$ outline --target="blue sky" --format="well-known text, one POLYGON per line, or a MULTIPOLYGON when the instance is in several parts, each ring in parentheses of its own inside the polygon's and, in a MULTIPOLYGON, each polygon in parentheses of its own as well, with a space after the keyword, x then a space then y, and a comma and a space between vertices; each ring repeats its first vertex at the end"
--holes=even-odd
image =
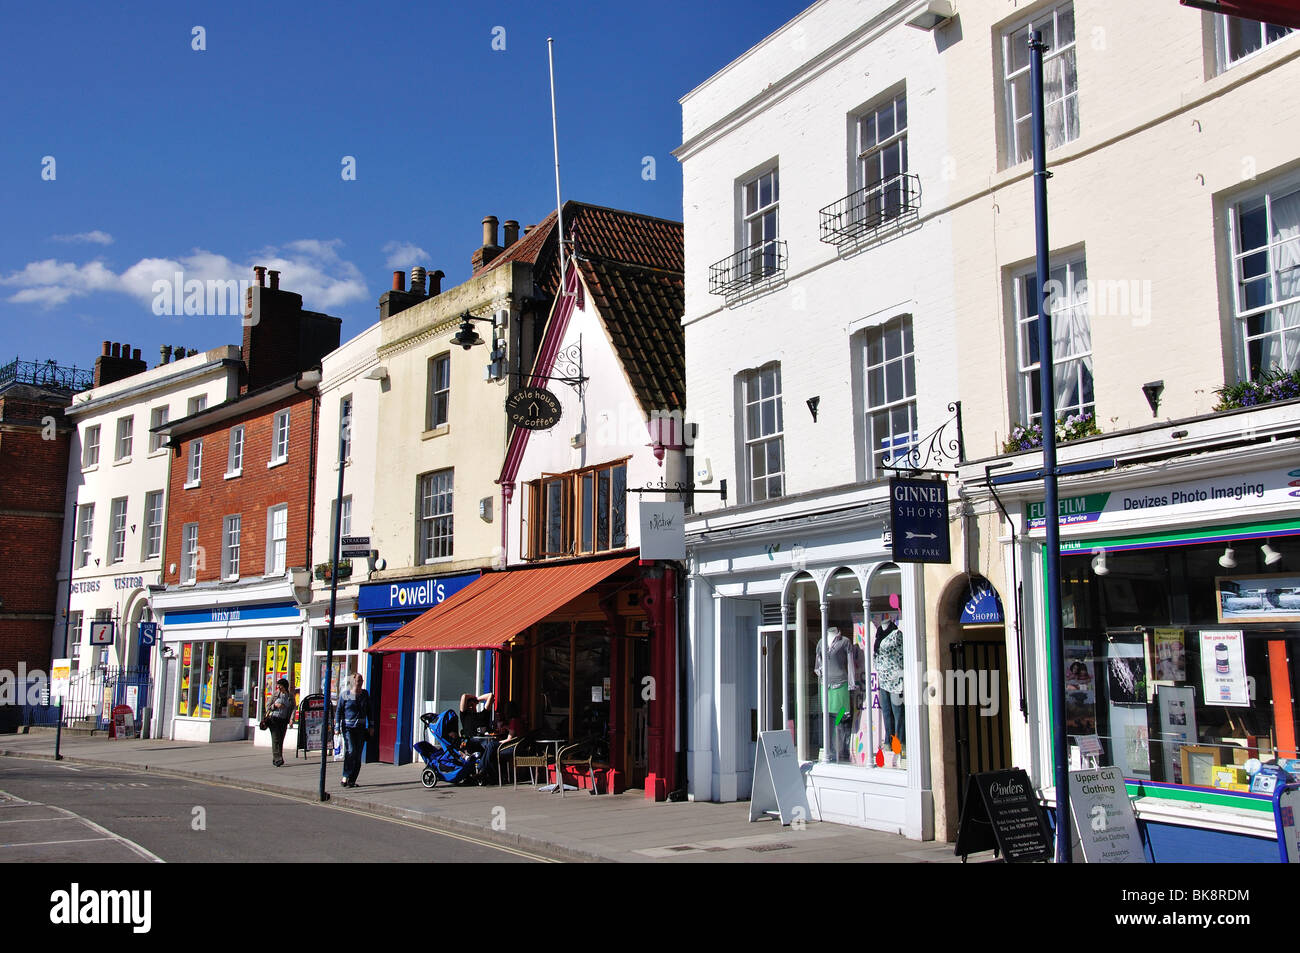
POLYGON ((555 207, 546 37, 554 36, 563 197, 681 219, 681 176, 671 152, 680 142, 680 97, 806 7, 805 0, 626 3, 349 4, 327 1, 307 4, 196 3, 67 3, 7 5, 0 37, 0 87, 6 90, 0 158, 0 364, 17 357, 89 367, 103 339, 134 344, 153 365, 161 343, 203 349, 240 340, 238 316, 155 315, 153 282, 161 277, 248 279, 253 263, 281 267, 282 287, 303 293, 305 307, 342 316, 345 341, 377 319, 377 296, 390 286, 392 270, 419 264, 446 272, 445 288, 466 279, 485 214, 534 224, 555 207), (355 180, 342 178, 344 156, 355 157, 355 180), (645 156, 654 157, 654 179, 643 178, 645 156), (204 50, 195 50, 195 26, 202 26, 204 50))

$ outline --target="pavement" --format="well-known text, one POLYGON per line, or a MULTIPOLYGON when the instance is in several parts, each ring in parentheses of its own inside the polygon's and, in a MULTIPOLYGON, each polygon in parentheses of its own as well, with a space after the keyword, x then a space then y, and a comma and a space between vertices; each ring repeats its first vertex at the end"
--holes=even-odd
MULTIPOLYGON (((886 863, 956 863, 951 844, 913 841, 901 836, 811 820, 798 829, 771 819, 748 821, 748 803, 650 802, 638 791, 596 796, 580 791, 560 795, 543 793, 523 784, 485 787, 439 785, 430 791, 420 784, 421 761, 406 765, 365 764, 355 788, 340 787, 340 762, 328 762, 326 788, 333 808, 357 810, 575 862, 886 863)), ((284 767, 273 767, 268 747, 255 747, 252 742, 192 743, 64 734, 60 749, 66 763, 102 764, 318 801, 320 770, 318 752, 310 760, 289 757, 284 767)), ((54 759, 53 730, 0 736, 0 757, 54 759)))

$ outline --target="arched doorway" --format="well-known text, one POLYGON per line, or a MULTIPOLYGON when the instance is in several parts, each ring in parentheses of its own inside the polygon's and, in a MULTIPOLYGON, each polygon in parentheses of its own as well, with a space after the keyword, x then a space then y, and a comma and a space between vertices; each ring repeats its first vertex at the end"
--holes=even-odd
POLYGON ((935 794, 944 829, 941 836, 955 840, 968 776, 1011 767, 1009 688, 1010 665, 1002 600, 993 585, 981 575, 964 573, 951 579, 945 586, 938 603, 938 660, 943 667, 925 688, 942 714, 943 791, 935 794))

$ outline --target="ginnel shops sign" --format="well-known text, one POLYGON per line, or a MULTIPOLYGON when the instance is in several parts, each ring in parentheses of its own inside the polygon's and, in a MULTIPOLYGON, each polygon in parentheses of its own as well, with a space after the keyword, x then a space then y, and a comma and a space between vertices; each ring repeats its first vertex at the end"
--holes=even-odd
POLYGON ((893 561, 898 562, 925 563, 951 563, 948 525, 948 506, 947 483, 942 480, 903 478, 890 479, 890 508, 893 561))

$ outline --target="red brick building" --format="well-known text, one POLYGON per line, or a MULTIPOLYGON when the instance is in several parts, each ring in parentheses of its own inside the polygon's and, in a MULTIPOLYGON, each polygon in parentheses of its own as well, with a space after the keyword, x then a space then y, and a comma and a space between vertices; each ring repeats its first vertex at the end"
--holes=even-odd
POLYGON ((90 385, 89 374, 66 373, 53 365, 15 361, 0 370, 0 564, 5 568, 0 577, 0 670, 17 672, 21 663, 29 670, 47 671, 50 660, 50 631, 61 607, 57 605, 56 580, 61 552, 67 547, 63 515, 63 501, 68 461, 70 428, 63 416, 74 392, 90 385))
POLYGON ((152 609, 161 622, 165 669, 159 704, 163 706, 165 734, 183 740, 239 740, 248 736, 277 677, 287 677, 296 689, 301 670, 301 602, 308 599, 312 510, 317 434, 317 390, 320 358, 339 345, 341 319, 302 310, 302 296, 280 290, 276 272, 266 288, 259 268, 257 285, 250 289, 243 346, 245 378, 239 397, 156 429, 167 436, 171 453, 164 560, 164 592, 155 593, 152 609))

